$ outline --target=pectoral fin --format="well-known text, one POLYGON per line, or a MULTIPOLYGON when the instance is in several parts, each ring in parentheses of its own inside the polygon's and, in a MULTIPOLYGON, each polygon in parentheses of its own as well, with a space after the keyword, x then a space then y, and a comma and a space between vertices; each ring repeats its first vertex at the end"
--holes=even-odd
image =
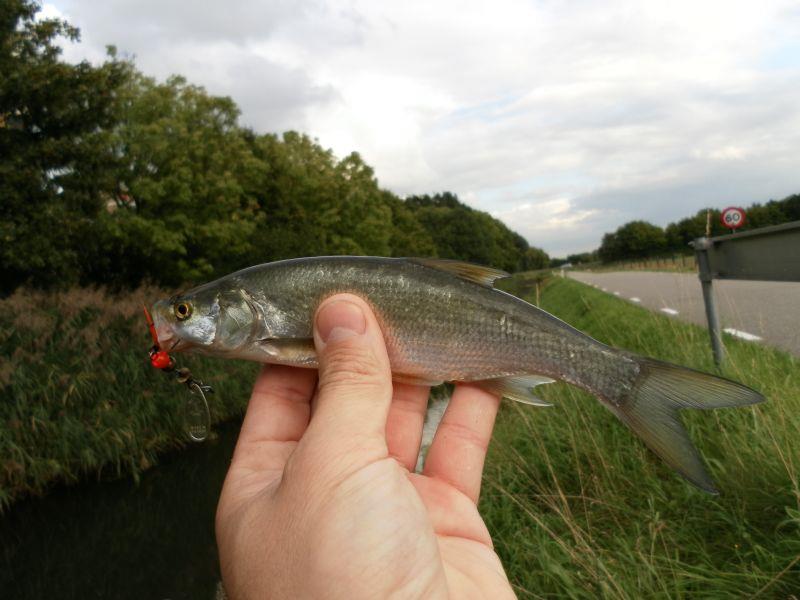
POLYGON ((540 399, 533 394, 531 390, 537 386, 554 382, 554 380, 548 377, 537 375, 527 375, 523 376, 500 378, 485 380, 479 382, 475 382, 475 384, 487 391, 523 403, 537 406, 548 407, 553 405, 540 399))
POLYGON ((317 368, 318 364, 317 357, 314 345, 313 339, 309 338, 271 338, 260 341, 260 348, 269 358, 268 362, 280 364, 313 368, 317 368))

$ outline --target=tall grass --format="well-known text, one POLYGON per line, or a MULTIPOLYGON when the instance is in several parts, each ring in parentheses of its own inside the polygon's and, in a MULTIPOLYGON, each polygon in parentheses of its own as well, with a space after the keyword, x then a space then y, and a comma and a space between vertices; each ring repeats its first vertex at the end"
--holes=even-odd
MULTIPOLYGON (((739 598, 748 596, 786 598, 800 593, 800 373, 797 360, 779 351, 726 337, 729 358, 723 374, 762 391, 769 401, 751 408, 683 412, 691 437, 704 455, 721 493, 715 497, 697 490, 671 471, 591 396, 561 383, 543 387, 541 395, 556 406, 549 410, 504 403, 490 451, 481 506, 497 548, 520 597, 612 598, 739 598)), ((665 360, 714 372, 706 331, 700 328, 646 311, 572 280, 549 279, 540 297, 542 307, 603 342, 665 360)))
MULTIPOLYGON (((46 293, 21 290, 0 302, 0 511, 22 495, 41 493, 55 482, 74 482, 86 477, 109 478, 131 473, 135 476, 155 463, 158 452, 188 443, 182 414, 188 391, 151 367, 146 357, 150 339, 141 311, 141 304, 165 296, 165 291, 147 287, 123 296, 111 296, 101 290, 77 289, 60 293, 46 293)), ((179 360, 217 390, 209 399, 213 423, 242 413, 253 380, 254 366, 246 363, 189 357, 179 360)))

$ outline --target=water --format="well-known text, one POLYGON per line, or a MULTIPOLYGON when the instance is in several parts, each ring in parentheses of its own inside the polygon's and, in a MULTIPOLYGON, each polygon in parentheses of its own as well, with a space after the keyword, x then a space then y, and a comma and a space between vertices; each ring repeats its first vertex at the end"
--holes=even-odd
POLYGON ((239 431, 239 423, 216 426, 218 437, 164 457, 158 467, 144 474, 138 485, 129 479, 108 483, 96 483, 56 489, 46 497, 19 502, 0 518, 0 596, 4 599, 49 598, 214 599, 220 575, 214 533, 214 516, 221 487, 239 431))
MULTIPOLYGON (((17 502, 0 520, 0 596, 3 600, 52 598, 155 599, 214 599, 220 577, 214 533, 214 517, 219 494, 239 432, 239 422, 215 426, 217 437, 163 457, 158 467, 143 474, 138 485, 130 479, 57 488, 44 498, 17 502)), ((448 402, 447 394, 431 398, 425 425, 419 467, 448 402)))

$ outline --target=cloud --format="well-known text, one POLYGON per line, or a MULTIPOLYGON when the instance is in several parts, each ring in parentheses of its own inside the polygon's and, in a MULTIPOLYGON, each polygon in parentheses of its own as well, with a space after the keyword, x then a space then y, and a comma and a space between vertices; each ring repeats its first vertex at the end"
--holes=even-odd
POLYGON ((307 121, 306 112, 316 104, 336 101, 336 91, 325 85, 314 82, 302 63, 288 60, 280 50, 280 40, 296 27, 316 29, 315 42, 336 45, 356 42, 358 38, 357 19, 342 11, 332 14, 322 3, 310 0, 279 2, 236 1, 231 3, 184 1, 171 2, 112 0, 97 3, 86 0, 66 0, 43 5, 44 15, 66 18, 81 29, 82 43, 69 45, 64 49, 67 60, 89 59, 96 62, 104 60, 106 45, 115 45, 124 56, 134 56, 137 65, 144 73, 163 79, 173 74, 185 75, 190 82, 202 85, 212 93, 231 96, 242 109, 244 123, 262 131, 309 130, 314 126, 307 121), (338 26, 333 30, 320 26, 327 18, 338 26))
POLYGON ((504 210, 492 211, 492 215, 508 224, 529 240, 536 240, 537 245, 547 247, 554 255, 565 256, 573 252, 573 246, 586 236, 597 224, 603 221, 601 211, 593 208, 585 209, 578 208, 569 198, 555 198, 551 200, 516 203, 504 210))
POLYGON ((797 43, 800 9, 794 0, 641 2, 628 0, 546 2, 454 0, 425 1, 327 0, 213 2, 105 0, 54 0, 48 10, 59 11, 82 29, 84 44, 67 49, 69 57, 101 60, 106 43, 136 55, 141 70, 160 77, 176 72, 218 94, 231 95, 243 109, 243 122, 261 131, 302 130, 343 156, 356 149, 374 167, 381 184, 400 194, 452 190, 475 207, 492 212, 537 245, 557 254, 593 249, 604 233, 635 217, 664 225, 709 204, 746 203, 796 193, 800 159, 800 47, 797 43))

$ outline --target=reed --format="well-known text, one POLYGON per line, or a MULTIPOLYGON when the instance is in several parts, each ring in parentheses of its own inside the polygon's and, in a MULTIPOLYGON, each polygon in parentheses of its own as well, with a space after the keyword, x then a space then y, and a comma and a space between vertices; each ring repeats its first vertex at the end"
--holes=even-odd
MULTIPOLYGON (((101 289, 77 289, 56 293, 21 290, 0 301, 0 511, 14 500, 29 494, 40 494, 56 482, 73 483, 85 478, 108 479, 131 473, 134 477, 157 462, 158 453, 190 443, 185 432, 183 412, 188 391, 151 367, 146 356, 150 341, 141 310, 142 303, 164 296, 165 291, 146 287, 124 295, 111 295, 101 289)), ((217 390, 209 399, 213 423, 242 414, 256 367, 246 363, 189 357, 180 360, 217 390)))

